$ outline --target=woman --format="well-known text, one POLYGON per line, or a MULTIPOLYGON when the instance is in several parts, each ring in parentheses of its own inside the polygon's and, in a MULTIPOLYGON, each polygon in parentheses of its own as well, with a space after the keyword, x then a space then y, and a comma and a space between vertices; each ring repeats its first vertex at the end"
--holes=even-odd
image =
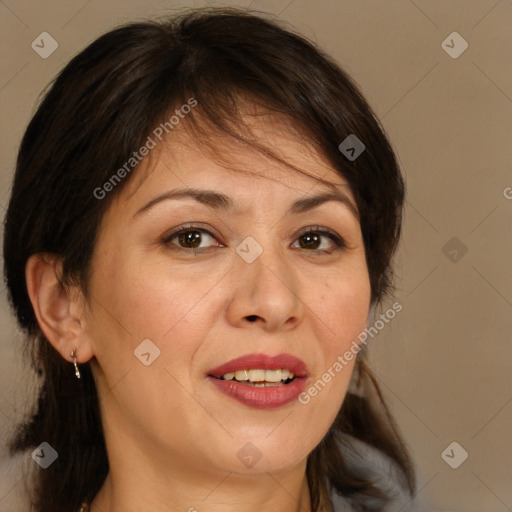
POLYGON ((4 252, 6 281, 19 324, 26 332, 42 384, 34 415, 20 427, 11 444, 12 452, 32 451, 32 458, 53 462, 34 466, 32 503, 38 512, 113 511, 321 510, 394 510, 407 505, 414 492, 414 475, 409 456, 365 360, 366 327, 391 288, 390 262, 399 238, 404 187, 393 151, 372 111, 348 76, 313 44, 261 16, 233 10, 197 10, 166 21, 137 23, 113 30, 92 43, 63 69, 34 115, 22 140, 5 226, 4 252))

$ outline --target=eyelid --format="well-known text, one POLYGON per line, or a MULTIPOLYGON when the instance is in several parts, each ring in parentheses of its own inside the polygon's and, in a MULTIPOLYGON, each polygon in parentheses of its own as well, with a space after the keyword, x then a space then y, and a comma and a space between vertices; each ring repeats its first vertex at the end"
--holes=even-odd
POLYGON ((295 241, 302 236, 310 233, 314 233, 326 236, 336 245, 335 249, 330 251, 325 250, 309 251, 307 252, 316 253, 314 252, 320 253, 335 252, 336 249, 345 249, 349 247, 344 237, 340 235, 335 231, 329 228, 318 225, 313 226, 307 226, 303 228, 294 236, 293 240, 295 241))
POLYGON ((295 236, 296 238, 308 233, 324 233, 329 234, 339 239, 344 242, 343 237, 336 232, 329 228, 323 226, 317 225, 312 226, 307 226, 301 229, 295 236))
MULTIPOLYGON (((216 232, 210 225, 199 222, 194 223, 186 223, 178 226, 174 228, 165 234, 161 237, 163 243, 168 244, 170 240, 179 234, 184 231, 191 230, 196 230, 208 234, 217 240, 220 246, 226 246, 220 241, 221 237, 216 232)), ((186 248, 182 248, 180 249, 187 250, 186 248)))

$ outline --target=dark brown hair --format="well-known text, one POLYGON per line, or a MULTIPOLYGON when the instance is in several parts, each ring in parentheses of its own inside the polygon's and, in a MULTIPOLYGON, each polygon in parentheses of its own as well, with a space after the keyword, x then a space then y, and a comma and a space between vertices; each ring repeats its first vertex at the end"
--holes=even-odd
MULTIPOLYGON (((32 364, 43 381, 33 415, 19 427, 11 442, 11 452, 24 451, 46 441, 60 454, 53 466, 35 474, 34 505, 38 512, 67 512, 94 498, 109 471, 96 390, 89 364, 81 366, 82 380, 76 381, 71 369, 45 338, 39 327, 27 292, 24 269, 29 256, 38 253, 55 254, 62 260, 62 285, 78 284, 87 296, 91 260, 101 219, 111 202, 133 176, 128 175, 100 200, 94 193, 133 155, 168 114, 192 97, 198 102, 184 125, 206 143, 213 132, 242 141, 277 159, 281 158, 249 135, 239 111, 242 96, 290 119, 304 138, 321 151, 350 185, 358 207, 371 285, 372 304, 379 304, 391 288, 391 259, 399 239, 405 187, 396 160, 385 133, 355 84, 336 63, 307 40, 261 15, 230 9, 191 10, 169 19, 128 24, 103 35, 70 61, 54 81, 29 124, 21 144, 5 224, 4 246, 5 276, 12 305, 32 351, 32 364), (365 151, 352 162, 342 155, 337 145, 352 133, 366 145, 365 151)), ((315 511, 330 509, 329 493, 334 490, 346 498, 356 511, 379 510, 392 497, 376 485, 370 468, 358 469, 347 462, 354 437, 385 454, 396 468, 400 485, 412 495, 415 486, 413 466, 374 377, 365 364, 365 350, 359 354, 353 378, 360 392, 348 393, 332 428, 308 459, 307 474, 315 511)))

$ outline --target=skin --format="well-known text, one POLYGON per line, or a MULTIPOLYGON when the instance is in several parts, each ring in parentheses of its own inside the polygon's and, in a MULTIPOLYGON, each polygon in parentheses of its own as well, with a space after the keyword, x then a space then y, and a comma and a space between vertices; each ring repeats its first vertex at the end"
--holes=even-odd
POLYGON ((59 261, 50 255, 33 255, 27 264, 27 286, 40 326, 48 339, 67 361, 76 347, 79 365, 90 360, 98 390, 111 472, 92 504, 91 511, 246 511, 276 510, 286 512, 311 510, 305 471, 307 457, 329 429, 344 399, 355 362, 355 358, 305 406, 297 401, 277 409, 259 410, 244 405, 220 393, 207 378, 208 371, 233 358, 256 352, 268 354, 290 353, 304 360, 309 370, 307 389, 347 350, 366 324, 370 303, 370 285, 358 216, 346 205, 332 200, 301 214, 286 214, 292 201, 332 190, 315 178, 327 180, 356 205, 346 181, 316 152, 293 134, 285 120, 262 116, 249 119, 255 135, 309 175, 303 175, 227 138, 214 141, 220 153, 229 156, 229 168, 206 152, 183 131, 177 130, 142 166, 112 203, 102 221, 93 259, 88 299, 76 288, 63 289, 58 283, 59 261), (162 193, 185 185, 229 194, 240 213, 209 207, 192 199, 164 200, 137 215, 141 208, 162 193), (202 233, 201 246, 194 251, 180 246, 178 237, 162 242, 173 229, 187 223, 209 230, 213 236, 202 233), (339 249, 325 234, 304 249, 301 245, 300 229, 318 226, 329 229, 344 239, 347 247, 339 249), (160 348, 160 356, 148 367, 133 356, 135 348, 147 338, 160 348), (249 235, 263 248, 263 253, 249 265, 234 250, 249 235), (236 456, 248 441, 261 453, 261 459, 249 469, 236 456))

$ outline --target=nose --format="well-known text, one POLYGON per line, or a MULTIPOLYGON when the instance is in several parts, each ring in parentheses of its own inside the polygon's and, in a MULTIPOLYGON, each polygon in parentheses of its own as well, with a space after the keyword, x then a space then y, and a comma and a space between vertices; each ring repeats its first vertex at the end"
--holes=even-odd
POLYGON ((238 327, 246 327, 251 324, 255 324, 265 331, 289 330, 294 328, 302 321, 305 306, 300 296, 299 279, 290 262, 286 260, 286 256, 281 249, 265 249, 251 264, 235 254, 235 266, 233 270, 230 290, 231 298, 227 309, 228 322, 238 327))

